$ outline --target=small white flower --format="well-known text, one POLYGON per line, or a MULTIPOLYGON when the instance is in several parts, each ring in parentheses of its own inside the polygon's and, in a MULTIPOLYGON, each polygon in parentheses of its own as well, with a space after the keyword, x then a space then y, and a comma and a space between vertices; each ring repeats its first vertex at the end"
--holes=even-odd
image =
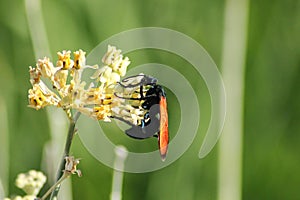
POLYGON ((28 172, 19 174, 16 180, 16 186, 23 190, 27 195, 35 196, 39 193, 40 189, 42 188, 46 181, 46 177, 42 172, 34 171, 36 170, 31 170, 28 172))
POLYGON ((104 64, 109 65, 113 64, 118 58, 121 54, 121 50, 117 50, 115 46, 108 45, 108 49, 106 54, 103 56, 102 61, 104 64))
POLYGON ((22 200, 35 200, 38 198, 36 196, 32 195, 27 195, 23 197, 22 200))
POLYGON ((52 63, 49 58, 45 57, 43 59, 39 59, 37 64, 37 68, 41 73, 42 76, 45 77, 49 78, 53 76, 57 69, 56 69, 52 63))

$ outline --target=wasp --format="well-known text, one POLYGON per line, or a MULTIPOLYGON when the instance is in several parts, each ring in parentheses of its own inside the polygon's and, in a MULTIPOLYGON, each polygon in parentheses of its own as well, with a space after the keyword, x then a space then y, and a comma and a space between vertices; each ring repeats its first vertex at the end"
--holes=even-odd
POLYGON ((124 132, 131 137, 137 139, 144 139, 152 137, 157 137, 161 157, 164 162, 167 152, 169 139, 168 126, 168 120, 167 105, 166 94, 162 86, 157 84, 157 79, 143 74, 139 74, 125 78, 125 79, 118 83, 121 88, 122 86, 124 92, 130 94, 130 96, 120 96, 116 91, 114 95, 119 98, 135 101, 138 101, 138 103, 132 103, 134 107, 140 107, 146 111, 143 118, 139 124, 134 124, 123 118, 115 116, 114 118, 118 119, 132 126, 124 132))

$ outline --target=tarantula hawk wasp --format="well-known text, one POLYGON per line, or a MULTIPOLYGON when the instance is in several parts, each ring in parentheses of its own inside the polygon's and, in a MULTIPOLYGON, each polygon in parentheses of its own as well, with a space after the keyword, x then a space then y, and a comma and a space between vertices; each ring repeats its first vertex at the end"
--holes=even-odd
POLYGON ((157 79, 143 74, 139 74, 125 78, 125 79, 118 83, 123 89, 131 90, 137 93, 139 93, 139 97, 127 97, 119 96, 115 91, 114 95, 119 98, 130 100, 137 100, 141 102, 140 106, 147 111, 144 115, 143 119, 139 125, 135 125, 126 120, 121 117, 114 117, 132 126, 132 127, 124 132, 129 136, 138 139, 145 139, 151 137, 157 137, 161 157, 163 161, 165 160, 168 146, 169 139, 168 128, 168 116, 167 109, 166 94, 162 86, 157 84, 157 79))

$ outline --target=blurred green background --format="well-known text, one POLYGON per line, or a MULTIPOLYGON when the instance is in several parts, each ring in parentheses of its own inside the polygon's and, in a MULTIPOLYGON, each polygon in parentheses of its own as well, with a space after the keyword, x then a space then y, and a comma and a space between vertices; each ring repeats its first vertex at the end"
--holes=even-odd
MULTIPOLYGON (((245 72, 242 169, 242 199, 300 199, 300 128, 299 124, 300 114, 300 2, 296 0, 266 0, 262 1, 249 1, 249 16, 245 72)), ((133 28, 150 26, 170 28, 183 33, 193 38, 207 50, 218 66, 221 64, 225 1, 192 0, 184 1, 175 0, 149 1, 128 0, 124 1, 99 1, 43 0, 41 4, 48 41, 53 62, 56 60, 56 52, 65 49, 76 50, 81 48, 88 53, 99 43, 114 34, 133 28)), ((7 194, 22 194, 20 190, 14 186, 14 181, 18 173, 33 169, 46 170, 42 161, 44 145, 51 139, 48 118, 45 110, 36 111, 27 107, 27 91, 31 86, 29 82, 28 66, 35 65, 36 60, 25 11, 25 2, 21 0, 9 1, 0 0, 0 132, 0 165, 2 181, 7 194)), ((194 87, 202 92, 198 94, 201 110, 201 119, 199 133, 191 146, 183 156, 171 165, 161 170, 143 174, 124 174, 123 199, 164 199, 195 200, 217 199, 218 183, 218 145, 205 159, 199 160, 197 156, 199 148, 209 122, 210 112, 209 96, 204 82, 185 61, 169 53, 152 50, 144 50, 128 54, 132 62, 131 67, 145 63, 154 62, 166 64, 173 67, 186 76, 194 87)), ((92 157, 76 136, 71 152, 77 157, 83 158, 79 166, 85 176, 80 178, 73 176, 72 181, 73 200, 86 199, 109 199, 111 188, 113 170, 105 166, 92 157)), ((116 131, 109 136, 114 142, 125 146, 130 150, 143 152, 156 149, 156 140, 139 141, 128 138, 122 133, 116 131)), ((178 119, 178 103, 172 93, 169 99, 170 134, 176 132, 178 119)))

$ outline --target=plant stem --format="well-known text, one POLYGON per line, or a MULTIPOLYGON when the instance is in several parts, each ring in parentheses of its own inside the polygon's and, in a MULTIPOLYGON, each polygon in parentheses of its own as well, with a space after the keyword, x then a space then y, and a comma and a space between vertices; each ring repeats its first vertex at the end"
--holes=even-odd
MULTIPOLYGON (((70 120, 70 123, 67 137, 64 151, 63 156, 61 161, 60 166, 57 172, 57 179, 56 177, 57 183, 63 176, 63 171, 65 167, 65 159, 68 155, 69 156, 70 149, 73 139, 75 132, 76 132, 75 127, 77 121, 80 115, 80 112, 77 112, 74 117, 74 118, 70 120)), ((54 190, 53 190, 51 195, 50 200, 54 199, 58 195, 60 188, 61 184, 60 183, 58 184, 54 184, 56 185, 54 190)))
POLYGON ((64 173, 60 179, 46 192, 40 200, 45 200, 56 187, 61 184, 61 182, 67 178, 70 174, 68 174, 64 173))
POLYGON ((126 148, 122 146, 116 146, 115 151, 115 155, 116 155, 114 163, 114 168, 112 184, 112 190, 110 199, 113 200, 121 200, 122 198, 123 181, 123 177, 124 173, 123 173, 125 161, 128 154, 128 152, 126 148))
POLYGON ((247 34, 249 10, 249 0, 225 0, 223 52, 221 66, 223 78, 226 87, 227 105, 226 120, 224 125, 223 134, 219 142, 219 160, 218 171, 219 175, 218 180, 218 200, 238 200, 242 199, 242 161, 243 139, 244 93, 244 87, 245 77, 244 73, 245 69, 245 60, 247 48, 247 34))

